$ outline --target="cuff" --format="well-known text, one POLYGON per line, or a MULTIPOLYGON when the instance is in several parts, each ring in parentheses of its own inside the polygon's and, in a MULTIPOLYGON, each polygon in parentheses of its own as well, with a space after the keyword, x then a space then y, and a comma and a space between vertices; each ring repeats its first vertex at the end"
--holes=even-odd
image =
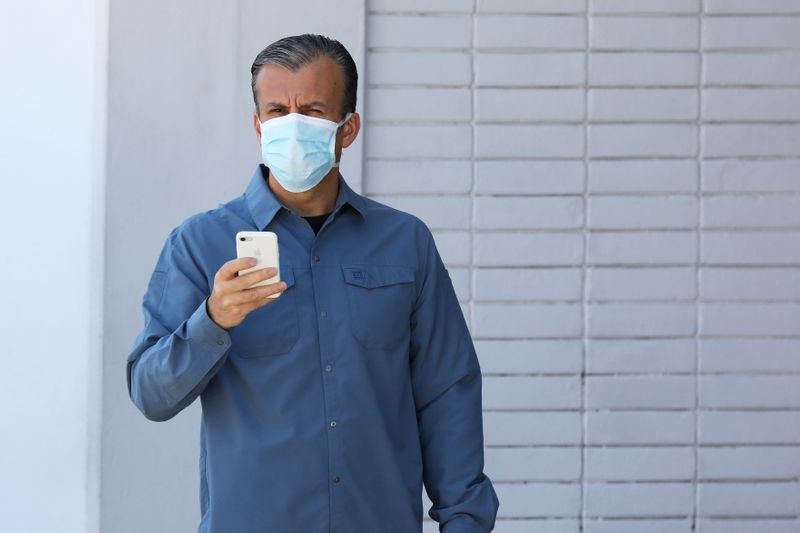
POLYGON ((441 533, 486 533, 486 530, 481 525, 468 515, 460 514, 449 520, 442 526, 441 533))
POLYGON ((220 326, 213 321, 208 313, 207 304, 208 296, 198 307, 189 318, 186 325, 187 340, 191 343, 196 344, 202 344, 226 350, 231 346, 231 340, 228 330, 220 326))

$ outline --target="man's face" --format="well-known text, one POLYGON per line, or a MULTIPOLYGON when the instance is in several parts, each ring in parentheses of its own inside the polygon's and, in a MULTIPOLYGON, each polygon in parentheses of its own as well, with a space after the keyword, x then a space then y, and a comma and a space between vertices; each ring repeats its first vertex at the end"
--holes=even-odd
MULTIPOLYGON (((343 100, 345 85, 344 74, 331 58, 321 57, 294 72, 276 65, 263 65, 256 78, 256 90, 259 113, 254 113, 254 125, 260 143, 261 139, 260 122, 292 113, 299 113, 336 122, 344 119, 343 100)), ((348 122, 337 131, 335 154, 338 161, 343 147, 347 147, 354 141, 360 128, 360 117, 355 112, 348 122)))

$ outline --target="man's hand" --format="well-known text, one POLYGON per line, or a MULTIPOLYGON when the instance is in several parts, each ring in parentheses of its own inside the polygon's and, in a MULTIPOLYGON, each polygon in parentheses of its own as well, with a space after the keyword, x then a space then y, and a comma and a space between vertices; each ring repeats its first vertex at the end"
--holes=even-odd
POLYGON ((240 324, 250 312, 276 299, 267 297, 272 294, 281 292, 287 288, 286 283, 282 281, 258 287, 248 288, 259 281, 273 277, 277 272, 274 267, 260 269, 238 276, 239 271, 254 266, 252 258, 245 257, 227 261, 215 274, 213 289, 207 303, 209 317, 219 326, 228 329, 240 324))

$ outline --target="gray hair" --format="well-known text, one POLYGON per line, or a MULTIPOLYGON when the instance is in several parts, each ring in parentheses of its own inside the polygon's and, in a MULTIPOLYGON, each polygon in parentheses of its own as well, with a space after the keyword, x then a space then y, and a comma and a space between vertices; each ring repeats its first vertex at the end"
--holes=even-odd
POLYGON ((355 112, 358 75, 355 63, 349 52, 339 41, 318 34, 301 34, 303 35, 290 36, 279 39, 266 47, 256 56, 251 68, 251 86, 256 112, 260 114, 256 89, 256 78, 263 65, 268 64, 277 65, 296 72, 303 66, 321 57, 329 57, 338 65, 344 75, 345 82, 342 106, 342 118, 349 112, 355 112))

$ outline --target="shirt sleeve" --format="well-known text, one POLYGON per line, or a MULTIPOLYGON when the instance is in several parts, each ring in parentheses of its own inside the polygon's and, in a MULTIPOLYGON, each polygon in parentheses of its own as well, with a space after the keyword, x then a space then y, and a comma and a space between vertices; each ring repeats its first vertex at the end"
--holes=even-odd
POLYGON ((226 354, 231 342, 228 331, 215 323, 210 317, 207 310, 208 284, 205 276, 192 257, 178 227, 171 232, 164 244, 142 300, 144 327, 137 336, 128 355, 126 372, 129 396, 138 409, 151 421, 164 421, 170 419, 194 401, 226 360, 226 354))
POLYGON ((481 374, 478 358, 448 271, 442 261, 429 230, 425 227, 423 252, 425 256, 421 282, 412 316, 411 361, 411 373, 423 458, 423 480, 427 494, 433 504, 429 512, 431 518, 439 522, 440 531, 448 533, 487 532, 494 528, 499 502, 490 478, 484 473, 481 374))

